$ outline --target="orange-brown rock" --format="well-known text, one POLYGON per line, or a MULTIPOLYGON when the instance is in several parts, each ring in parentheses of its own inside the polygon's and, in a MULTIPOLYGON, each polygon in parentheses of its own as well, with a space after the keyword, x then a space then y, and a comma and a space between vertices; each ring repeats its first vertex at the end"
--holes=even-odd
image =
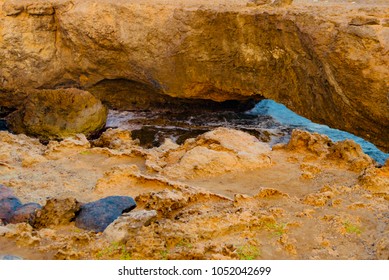
POLYGON ((152 0, 144 1, 82 0, 53 0, 49 1, 27 0, 0 0, 1 9, 0 16, 0 86, 2 98, 13 93, 12 89, 23 87, 43 88, 72 87, 88 88, 97 94, 111 95, 110 86, 98 87, 100 83, 118 84, 123 96, 135 91, 137 96, 151 92, 186 98, 200 98, 216 100, 243 99, 257 94, 280 102, 299 113, 313 120, 352 132, 370 140, 385 150, 389 150, 389 106, 387 97, 389 70, 389 30, 385 18, 389 12, 387 1, 369 1, 370 5, 355 5, 339 0, 332 4, 334 9, 320 3, 305 6, 299 5, 300 1, 286 7, 246 7, 247 1, 194 1, 152 0))
POLYGON ((7 118, 7 122, 9 127, 13 132, 21 134, 21 133, 40 138, 44 140, 57 139, 61 139, 82 133, 88 136, 92 135, 100 130, 105 126, 107 115, 107 109, 100 101, 88 92, 76 89, 57 89, 55 90, 36 90, 29 93, 27 98, 23 103, 18 110, 10 114, 7 118))

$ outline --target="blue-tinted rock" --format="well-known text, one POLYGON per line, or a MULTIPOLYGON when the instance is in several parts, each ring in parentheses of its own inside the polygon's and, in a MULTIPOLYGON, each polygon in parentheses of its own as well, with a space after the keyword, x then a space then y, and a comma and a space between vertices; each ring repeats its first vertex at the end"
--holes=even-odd
POLYGON ((76 218, 76 226, 80 228, 97 232, 103 232, 105 228, 122 214, 130 211, 136 207, 136 204, 133 198, 125 196, 111 196, 100 200, 93 202, 85 204, 81 206, 81 210, 76 218))
POLYGON ((2 220, 5 224, 9 223, 12 216, 15 210, 21 206, 22 204, 18 198, 14 197, 8 197, 0 200, 0 220, 2 220))
POLYGON ((10 219, 10 223, 24 223, 22 222, 32 223, 35 218, 36 214, 36 210, 40 209, 43 207, 42 206, 36 203, 28 203, 21 206, 15 210, 10 219))

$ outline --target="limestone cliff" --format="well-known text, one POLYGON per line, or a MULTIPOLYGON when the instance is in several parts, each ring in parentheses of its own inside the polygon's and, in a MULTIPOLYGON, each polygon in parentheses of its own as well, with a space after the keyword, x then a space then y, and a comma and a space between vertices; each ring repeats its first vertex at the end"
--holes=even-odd
POLYGON ((11 106, 15 89, 27 87, 42 89, 65 87, 77 87, 90 90, 103 99, 109 99, 111 87, 123 85, 122 94, 132 94, 128 84, 136 84, 137 94, 158 93, 178 97, 211 99, 218 101, 233 99, 244 99, 250 96, 259 95, 276 100, 310 119, 352 132, 373 142, 386 151, 389 147, 389 23, 386 17, 389 13, 389 5, 372 6, 350 5, 310 6, 298 4, 281 8, 268 5, 257 7, 246 7, 246 1, 210 1, 136 0, 132 1, 94 0, 72 0, 32 1, 0 0, 0 91, 1 97, 0 106, 11 106))

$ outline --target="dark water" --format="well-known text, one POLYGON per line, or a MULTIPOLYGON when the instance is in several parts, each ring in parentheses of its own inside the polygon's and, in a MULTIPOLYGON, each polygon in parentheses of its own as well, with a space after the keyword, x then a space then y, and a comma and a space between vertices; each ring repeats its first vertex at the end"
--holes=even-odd
POLYGON ((314 123, 296 114, 288 109, 283 105, 270 100, 263 100, 257 104, 254 108, 249 111, 240 113, 229 111, 208 112, 204 111, 160 111, 156 110, 150 111, 110 111, 107 123, 107 127, 120 127, 132 131, 133 138, 138 138, 142 146, 147 147, 158 146, 163 143, 165 138, 169 138, 179 144, 183 143, 186 139, 195 137, 203 133, 218 127, 225 127, 237 129, 247 132, 255 136, 261 141, 269 143, 271 146, 278 143, 284 143, 289 140, 292 130, 296 128, 327 135, 334 141, 340 141, 346 139, 351 139, 360 144, 363 150, 380 164, 384 164, 389 155, 381 151, 372 144, 352 134, 323 125, 314 123))

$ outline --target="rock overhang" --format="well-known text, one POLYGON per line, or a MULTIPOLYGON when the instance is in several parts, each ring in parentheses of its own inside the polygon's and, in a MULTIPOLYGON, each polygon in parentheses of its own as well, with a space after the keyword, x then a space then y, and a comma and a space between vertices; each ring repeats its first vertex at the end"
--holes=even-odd
POLYGON ((373 142, 384 150, 388 149, 389 138, 388 69, 389 64, 387 35, 389 31, 384 19, 389 7, 384 5, 379 10, 371 6, 353 9, 346 6, 337 7, 342 13, 328 11, 327 7, 313 6, 309 8, 297 5, 288 8, 260 7, 246 7, 244 1, 237 1, 223 6, 217 1, 211 4, 198 1, 194 4, 183 1, 105 1, 51 1, 51 6, 40 1, 0 1, 4 10, 0 18, 3 25, 0 39, 3 43, 0 51, 7 59, 1 62, 0 80, 3 86, 14 88, 27 86, 37 88, 54 88, 69 85, 87 89, 105 80, 124 79, 137 82, 153 89, 160 93, 176 97, 210 99, 218 101, 247 98, 258 94, 285 104, 295 111, 310 119, 352 132, 373 142), (9 14, 9 7, 17 4, 21 12, 9 14))

